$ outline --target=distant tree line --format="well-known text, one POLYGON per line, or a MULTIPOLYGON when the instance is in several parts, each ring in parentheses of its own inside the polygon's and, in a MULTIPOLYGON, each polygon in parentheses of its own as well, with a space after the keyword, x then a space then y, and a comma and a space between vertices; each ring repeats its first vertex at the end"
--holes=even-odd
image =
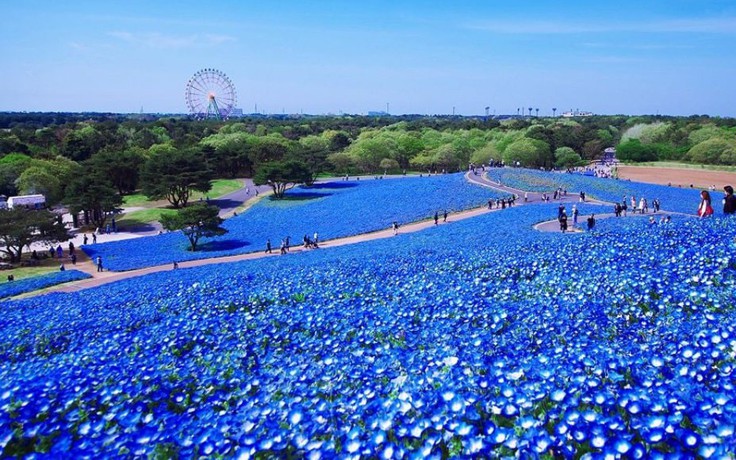
POLYGON ((318 174, 366 174, 397 173, 408 170, 452 171, 465 170, 469 163, 482 164, 495 161, 532 167, 563 168, 581 165, 601 157, 605 148, 616 147, 618 158, 629 162, 664 160, 717 164, 736 164, 736 120, 703 116, 681 117, 657 117, 595 116, 576 118, 514 118, 503 120, 481 117, 428 116, 250 117, 226 121, 200 121, 179 117, 127 116, 114 114, 0 113, 0 195, 43 193, 50 204, 61 203, 82 214, 86 222, 101 226, 109 212, 122 203, 122 196, 139 191, 152 198, 167 199, 173 207, 186 207, 192 190, 207 191, 212 178, 252 177, 274 186, 273 177, 308 182, 318 174))

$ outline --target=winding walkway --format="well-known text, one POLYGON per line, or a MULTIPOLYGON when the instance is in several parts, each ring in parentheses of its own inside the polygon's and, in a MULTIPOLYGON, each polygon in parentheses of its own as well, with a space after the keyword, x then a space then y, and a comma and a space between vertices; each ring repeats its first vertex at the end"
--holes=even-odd
MULTIPOLYGON (((29 297, 50 292, 73 292, 91 288, 121 280, 143 276, 148 274, 173 270, 172 264, 168 264, 121 272, 98 271, 92 260, 82 260, 72 268, 90 274, 93 278, 51 287, 44 290, 26 294, 18 297, 29 297)), ((490 180, 486 174, 477 175, 469 171, 465 177, 469 182, 517 196, 516 205, 531 205, 544 203, 541 193, 528 192, 528 202, 523 201, 524 191, 505 186, 490 180)), ((201 266, 281 256, 277 248, 273 253, 258 252, 213 258, 179 262, 178 269, 182 269, 201 266)), ((321 242, 319 248, 324 249, 393 237, 393 229, 387 229, 321 242)), ((215 200, 210 201, 221 206, 221 216, 229 215, 256 196, 251 189, 246 193, 245 188, 215 200)), ((447 223, 458 221, 502 210, 498 208, 488 209, 485 202, 481 207, 450 214, 447 223)), ((422 231, 435 226, 434 222, 431 218, 402 226, 399 230, 400 235, 422 231)), ((534 228, 540 231, 559 232, 559 224, 556 219, 537 224, 534 228)), ((578 199, 577 195, 569 195, 553 201, 557 203, 576 203, 578 199)), ((288 255, 313 250, 297 246, 292 246, 288 255)), ((610 218, 614 214, 600 214, 599 218, 610 218)), ((591 200, 595 204, 608 204, 603 202, 591 200)), ((261 196, 266 195, 263 189, 259 189, 261 196)), ((252 187, 252 183, 245 182, 246 187, 252 187)), ((439 225, 447 225, 441 221, 439 225)))

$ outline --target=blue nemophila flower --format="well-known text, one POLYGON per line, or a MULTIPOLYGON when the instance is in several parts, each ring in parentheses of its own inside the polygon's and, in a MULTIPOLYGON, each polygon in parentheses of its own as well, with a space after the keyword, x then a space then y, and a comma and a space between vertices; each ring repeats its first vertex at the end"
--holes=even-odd
POLYGON ((75 294, 61 294, 5 303, 0 325, 0 446, 5 456, 46 444, 54 456, 154 455, 165 451, 188 457, 206 448, 212 456, 291 456, 304 457, 402 456, 539 455, 618 455, 636 458, 677 453, 684 456, 725 456, 734 454, 733 360, 734 356, 734 266, 731 246, 712 242, 736 237, 734 226, 718 218, 704 223, 676 217, 670 224, 652 227, 637 219, 611 219, 596 232, 571 235, 537 233, 532 224, 555 217, 555 207, 529 205, 383 241, 290 257, 156 274, 75 294))

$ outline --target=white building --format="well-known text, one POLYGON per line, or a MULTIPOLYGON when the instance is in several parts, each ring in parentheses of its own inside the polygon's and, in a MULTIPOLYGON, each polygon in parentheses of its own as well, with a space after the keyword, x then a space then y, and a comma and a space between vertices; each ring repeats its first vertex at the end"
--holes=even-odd
POLYGON ((46 203, 44 195, 38 194, 33 195, 13 196, 7 199, 7 208, 12 209, 15 207, 24 207, 30 209, 40 209, 44 208, 46 203))

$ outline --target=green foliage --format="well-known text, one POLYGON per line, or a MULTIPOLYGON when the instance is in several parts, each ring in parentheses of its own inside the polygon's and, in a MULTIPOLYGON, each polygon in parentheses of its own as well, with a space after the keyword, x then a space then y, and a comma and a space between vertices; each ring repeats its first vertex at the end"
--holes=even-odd
POLYGON ((131 193, 137 189, 139 180, 139 171, 141 166, 145 160, 145 150, 136 147, 120 151, 109 149, 105 149, 94 155, 87 162, 95 174, 109 178, 112 184, 117 190, 120 195, 131 193))
POLYGON ((555 166, 559 168, 570 168, 578 166, 585 164, 580 155, 573 150, 569 147, 561 147, 556 149, 554 153, 555 161, 555 166))
POLYGON ((35 242, 51 242, 66 241, 70 237, 59 216, 47 210, 27 210, 20 207, 7 210, 0 210, 0 252, 6 253, 13 263, 19 261, 23 248, 35 242))
POLYGON ((205 193, 210 190, 213 176, 202 154, 197 149, 178 149, 171 147, 152 154, 144 164, 140 179, 143 193, 151 199, 166 199, 172 204, 174 208, 185 207, 189 200, 192 191, 196 190, 205 193))
POLYGON ((503 159, 506 164, 513 165, 519 162, 522 166, 533 167, 546 167, 551 166, 552 162, 549 145, 546 142, 534 139, 522 138, 509 145, 503 152, 503 159))
POLYGON ((262 164, 256 171, 253 180, 256 185, 268 185, 272 187, 275 198, 282 199, 286 191, 298 184, 308 184, 313 181, 313 177, 312 173, 304 163, 293 161, 287 162, 274 162, 262 164))
POLYGON ((197 245, 200 238, 205 237, 210 238, 223 235, 227 233, 226 229, 220 226, 223 221, 219 216, 219 207, 209 205, 202 203, 198 203, 182 209, 175 214, 163 214, 161 217, 161 223, 164 229, 171 231, 181 230, 184 235, 189 239, 191 251, 196 251, 197 245))
POLYGON ((713 138, 699 143, 691 148, 688 153, 688 159, 693 162, 711 164, 723 164, 732 165, 736 164, 736 141, 732 140, 728 140, 721 138, 713 138))
POLYGON ((630 139, 618 145, 616 149, 616 154, 617 158, 623 161, 641 162, 658 160, 656 147, 642 144, 638 139, 630 139))

